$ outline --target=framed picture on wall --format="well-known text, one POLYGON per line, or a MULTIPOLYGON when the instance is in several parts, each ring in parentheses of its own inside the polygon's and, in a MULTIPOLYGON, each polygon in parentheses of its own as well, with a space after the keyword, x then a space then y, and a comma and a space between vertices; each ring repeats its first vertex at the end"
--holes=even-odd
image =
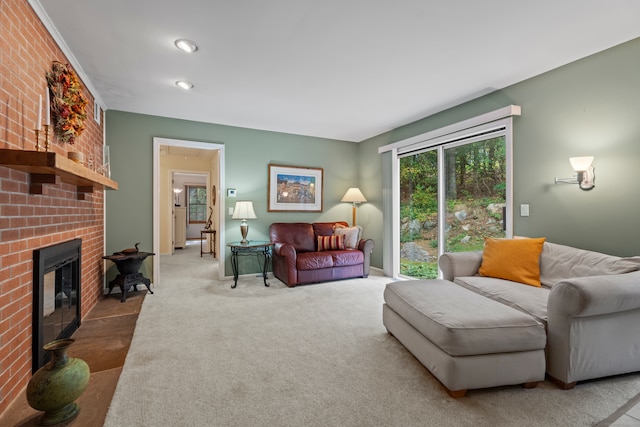
POLYGON ((323 168, 300 167, 269 164, 268 181, 268 212, 298 212, 302 211, 311 212, 322 212, 323 208, 323 168))

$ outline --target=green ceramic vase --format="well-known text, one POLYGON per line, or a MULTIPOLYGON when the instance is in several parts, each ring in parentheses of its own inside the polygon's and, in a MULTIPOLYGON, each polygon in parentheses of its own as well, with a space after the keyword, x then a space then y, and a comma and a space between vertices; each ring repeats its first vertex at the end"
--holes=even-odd
POLYGON ((44 351, 51 351, 52 359, 35 373, 28 384, 26 394, 29 405, 36 410, 45 411, 38 421, 39 425, 53 425, 75 417, 79 410, 79 406, 75 401, 84 391, 89 381, 90 371, 86 362, 80 359, 67 357, 66 349, 73 343, 74 339, 62 339, 53 341, 43 346, 44 351))

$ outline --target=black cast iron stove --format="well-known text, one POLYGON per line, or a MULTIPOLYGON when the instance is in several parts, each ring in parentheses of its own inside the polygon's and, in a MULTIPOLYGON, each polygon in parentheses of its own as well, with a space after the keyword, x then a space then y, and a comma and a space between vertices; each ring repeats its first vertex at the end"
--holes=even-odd
POLYGON ((126 302, 127 293, 132 286, 137 292, 137 285, 141 283, 145 285, 150 293, 153 294, 153 292, 150 288, 150 279, 146 278, 138 271, 144 260, 149 256, 156 255, 151 252, 142 252, 138 250, 139 243, 136 243, 134 248, 125 249, 112 255, 104 256, 101 258, 110 260, 115 263, 119 273, 115 279, 109 282, 109 295, 115 286, 119 287, 122 293, 121 302, 126 302))

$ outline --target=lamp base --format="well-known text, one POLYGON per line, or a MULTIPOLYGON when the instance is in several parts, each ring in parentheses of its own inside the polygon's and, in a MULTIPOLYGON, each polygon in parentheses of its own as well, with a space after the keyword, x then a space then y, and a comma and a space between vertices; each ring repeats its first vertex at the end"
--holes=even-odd
POLYGON ((242 244, 247 244, 248 242, 248 240, 246 238, 246 237, 248 233, 249 227, 246 221, 247 220, 242 220, 240 227, 241 234, 242 236, 242 240, 239 242, 242 244))

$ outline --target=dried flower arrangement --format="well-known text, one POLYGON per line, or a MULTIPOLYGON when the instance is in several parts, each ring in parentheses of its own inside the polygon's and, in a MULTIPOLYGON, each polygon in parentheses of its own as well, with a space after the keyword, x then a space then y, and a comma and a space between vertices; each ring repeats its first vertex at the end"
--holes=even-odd
POLYGON ((69 64, 63 64, 54 60, 51 70, 47 72, 46 76, 51 100, 51 108, 54 132, 61 141, 70 144, 74 144, 76 138, 80 136, 85 129, 84 122, 87 116, 85 112, 87 101, 84 95, 82 86, 76 74, 69 64))

